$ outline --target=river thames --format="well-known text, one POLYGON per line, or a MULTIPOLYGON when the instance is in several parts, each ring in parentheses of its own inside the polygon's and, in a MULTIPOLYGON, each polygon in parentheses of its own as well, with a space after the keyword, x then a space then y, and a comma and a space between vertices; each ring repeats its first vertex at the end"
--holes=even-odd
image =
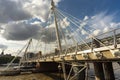
MULTIPOLYGON (((0 80, 65 80, 63 78, 59 77, 61 75, 58 73, 25 73, 15 76, 0 76, 0 80)), ((113 63, 114 72, 115 76, 116 79, 114 80, 120 80, 120 73, 119 75, 120 71, 120 65, 116 63, 113 63)), ((90 68, 88 72, 88 76, 89 80, 95 80, 94 77, 94 71, 93 66, 94 65, 90 64, 90 68)), ((3 67, 0 68, 1 70, 2 68, 3 67)))
POLYGON ((31 73, 26 73, 28 74, 23 74, 16 76, 2 76, 1 75, 0 80, 64 80, 62 79, 61 79, 56 75, 52 73, 33 73, 35 74, 31 73))

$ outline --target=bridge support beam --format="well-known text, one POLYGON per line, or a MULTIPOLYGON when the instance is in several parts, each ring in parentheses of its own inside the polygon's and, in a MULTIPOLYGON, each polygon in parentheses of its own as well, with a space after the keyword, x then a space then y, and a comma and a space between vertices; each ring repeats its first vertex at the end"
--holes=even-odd
POLYGON ((58 66, 59 64, 55 62, 37 62, 36 65, 36 69, 40 72, 57 72, 58 70, 58 66))
POLYGON ((85 63, 78 63, 76 62, 72 64, 73 66, 73 70, 75 74, 77 74, 75 78, 75 80, 85 80, 85 69, 80 72, 79 71, 85 67, 83 66, 79 66, 81 65, 85 65, 85 63))
MULTIPOLYGON (((105 80, 103 68, 102 62, 94 62, 93 65, 94 65, 95 77, 96 80, 105 80)), ((94 43, 96 48, 99 48, 100 46, 99 39, 93 39, 92 47, 93 49, 93 43, 94 43)))
POLYGON ((95 80, 105 80, 104 75, 103 67, 101 62, 95 62, 93 63, 94 67, 95 75, 95 80))
POLYGON ((115 80, 114 72, 113 69, 112 62, 104 62, 103 64, 105 76, 105 80, 115 80))

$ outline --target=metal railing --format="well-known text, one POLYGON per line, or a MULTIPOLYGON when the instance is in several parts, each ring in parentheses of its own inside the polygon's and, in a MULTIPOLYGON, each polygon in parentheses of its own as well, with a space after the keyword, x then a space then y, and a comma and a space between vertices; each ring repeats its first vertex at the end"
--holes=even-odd
MULTIPOLYGON (((98 40, 93 40, 95 39, 91 38, 84 40, 86 43, 87 44, 83 43, 79 43, 77 47, 77 51, 81 51, 87 50, 91 48, 92 49, 97 48, 96 43, 100 44, 99 45, 99 47, 103 47, 107 46, 114 45, 115 49, 117 46, 117 44, 120 44, 120 28, 116 28, 118 29, 115 29, 105 33, 103 33, 97 36, 93 36, 98 40), (99 43, 100 42, 102 43, 99 43), (103 44, 105 45, 102 45, 103 44)), ((53 56, 60 55, 59 51, 56 53, 51 53, 44 55, 42 55, 38 57, 39 56, 32 56, 34 57, 27 59, 30 60, 43 59, 44 60, 46 58, 55 57, 53 56)), ((76 51, 76 46, 71 46, 73 47, 67 48, 67 52, 66 53, 66 49, 62 50, 62 54, 68 53, 66 54, 68 54, 76 51)))

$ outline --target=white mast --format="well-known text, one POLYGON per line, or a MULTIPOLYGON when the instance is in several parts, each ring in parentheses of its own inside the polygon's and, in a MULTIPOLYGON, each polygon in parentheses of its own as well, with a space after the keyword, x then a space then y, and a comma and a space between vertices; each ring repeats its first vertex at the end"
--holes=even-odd
MULTIPOLYGON (((53 11, 55 23, 56 31, 56 35, 58 43, 59 51, 60 49, 60 55, 62 52, 62 50, 60 38, 58 27, 57 20, 55 12, 55 6, 53 0, 52 0, 51 4, 52 8, 51 8, 53 11)), ((64 61, 62 61, 62 67, 63 71, 64 79, 67 80, 66 75, 66 73, 64 61)))
POLYGON ((58 27, 57 20, 55 12, 55 6, 53 0, 52 1, 51 3, 52 7, 51 9, 53 10, 53 11, 55 23, 56 31, 57 43, 58 41, 58 47, 60 51, 61 54, 62 50, 60 38, 58 27))

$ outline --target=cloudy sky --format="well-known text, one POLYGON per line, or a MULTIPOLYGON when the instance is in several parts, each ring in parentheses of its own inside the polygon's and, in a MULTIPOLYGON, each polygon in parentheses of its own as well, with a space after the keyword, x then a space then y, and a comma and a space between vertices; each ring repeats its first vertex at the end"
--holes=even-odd
MULTIPOLYGON (((37 39, 41 39, 42 42, 46 42, 51 41, 51 42, 55 41, 54 37, 52 37, 52 39, 49 38, 50 36, 49 32, 55 36, 53 27, 50 27, 48 31, 48 27, 43 27, 48 25, 45 24, 49 16, 51 6, 50 5, 51 0, 0 0, 0 42, 0 48, 2 49, 6 49, 7 52, 6 53, 10 52, 11 53, 15 51, 16 51, 24 46, 28 40, 28 39, 32 38, 37 39)), ((97 35, 101 32, 105 32, 111 29, 118 28, 120 27, 120 7, 119 5, 120 1, 118 0, 92 0, 90 3, 90 0, 54 0, 55 4, 57 7, 59 9, 70 14, 75 17, 79 19, 82 22, 78 25, 81 27, 82 25, 86 29, 88 28, 93 30, 95 30, 91 32, 92 34, 97 35)), ((66 22, 67 26, 71 25, 67 19, 69 17, 65 17, 62 21, 66 22)), ((85 35, 84 31, 81 30, 81 32, 84 36, 85 35)), ((79 31, 78 30, 72 27, 75 31, 79 31)), ((52 26, 53 24, 53 23, 49 25, 52 26)), ((76 36, 78 35, 77 33, 76 36)))

